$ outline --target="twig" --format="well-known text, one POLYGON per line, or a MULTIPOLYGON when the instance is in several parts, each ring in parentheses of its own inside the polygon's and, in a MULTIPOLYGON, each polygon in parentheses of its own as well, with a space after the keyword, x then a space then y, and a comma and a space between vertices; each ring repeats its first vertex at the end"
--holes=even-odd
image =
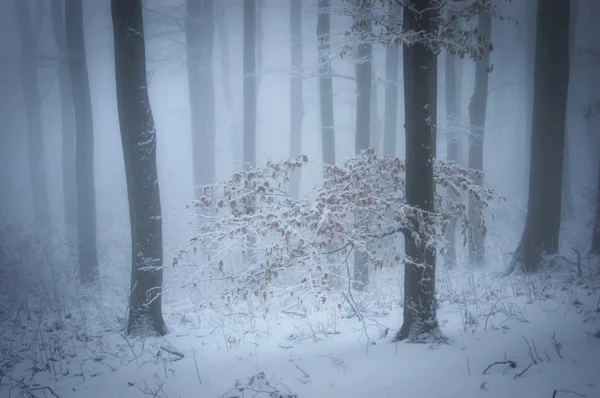
POLYGON ((199 384, 203 385, 202 384, 201 376, 200 376, 198 367, 196 357, 196 351, 192 346, 192 350, 194 362, 196 372, 199 383, 199 384))
POLYGON ((484 370, 482 374, 485 375, 488 370, 492 367, 496 365, 508 365, 512 368, 514 368, 517 366, 516 362, 515 362, 511 360, 508 360, 504 361, 497 361, 491 364, 484 370))
POLYGON ((556 390, 556 388, 553 392, 552 398, 556 398, 558 392, 570 393, 573 394, 577 395, 581 397, 585 397, 585 395, 577 392, 576 391, 568 390, 556 390))
POLYGON ((535 360, 534 362, 530 363, 523 371, 517 374, 516 373, 514 377, 515 379, 522 376, 532 365, 536 364, 535 360))
POLYGON ((179 358, 174 360, 176 361, 184 358, 184 354, 171 348, 167 347, 163 345, 163 346, 158 347, 162 350, 170 354, 174 355, 178 357, 179 358))
POLYGON ((552 341, 552 343, 560 359, 564 359, 563 358, 560 352, 562 348, 562 344, 556 340, 555 334, 555 330, 552 335, 550 337, 552 341))

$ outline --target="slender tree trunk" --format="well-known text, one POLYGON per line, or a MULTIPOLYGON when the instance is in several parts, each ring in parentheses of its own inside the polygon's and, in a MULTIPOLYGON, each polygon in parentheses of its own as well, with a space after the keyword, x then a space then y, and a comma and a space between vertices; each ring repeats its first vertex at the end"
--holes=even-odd
POLYGON ((71 83, 69 73, 68 57, 63 13, 64 7, 64 0, 53 0, 51 3, 51 12, 53 33, 58 51, 58 76, 61 107, 62 139, 62 167, 64 212, 65 230, 67 237, 67 241, 71 241, 71 237, 76 229, 77 211, 77 199, 75 169, 75 132, 73 103, 71 89, 71 83))
MULTIPOLYGON (((398 110, 399 82, 399 60, 400 50, 399 46, 394 43, 386 48, 386 73, 385 96, 384 122, 383 133, 383 155, 395 155, 396 153, 398 130, 398 110)), ((402 15, 402 7, 394 2, 390 2, 389 9, 390 16, 400 24, 402 15)))
MULTIPOLYGON (((475 82, 475 88, 469 106, 470 129, 469 144, 469 168, 477 170, 483 170, 483 156, 485 121, 487 113, 488 85, 488 75, 490 52, 486 48, 482 58, 476 61, 475 82)), ((470 261, 474 264, 483 265, 485 258, 485 247, 484 240, 485 232, 483 228, 484 221, 482 212, 483 208, 479 205, 471 198, 469 198, 469 221, 471 226, 469 236, 469 255, 470 261)), ((484 12, 479 15, 478 30, 479 34, 487 40, 491 38, 492 18, 491 13, 484 12)), ((482 185, 482 180, 477 183, 482 185)))
POLYGON ((256 0, 245 0, 243 12, 244 26, 243 67, 244 78, 243 79, 243 121, 244 119, 243 151, 244 165, 245 169, 256 166, 256 136, 257 102, 256 66, 256 0))
POLYGON ((255 82, 258 90, 258 87, 260 87, 261 79, 263 71, 263 44, 264 40, 263 21, 264 4, 263 0, 252 0, 256 3, 255 10, 255 54, 255 70, 259 72, 255 78, 255 82))
POLYGON ((332 73, 330 57, 330 0, 318 0, 318 14, 317 29, 318 51, 319 78, 320 111, 321 127, 322 149, 322 160, 325 165, 331 165, 335 164, 335 144, 334 121, 333 94, 332 73))
POLYGON ((27 138, 29 161, 29 170, 32 192, 34 221, 38 235, 51 242, 51 224, 50 209, 45 168, 45 162, 42 132, 40 95, 37 72, 36 45, 36 35, 31 21, 29 8, 26 1, 21 0, 14 0, 19 32, 21 48, 21 74, 24 102, 27 118, 27 138))
POLYGON ((186 13, 186 42, 191 123, 194 195, 197 200, 203 196, 203 187, 210 184, 214 183, 216 174, 215 113, 215 100, 213 70, 212 66, 214 34, 214 15, 213 0, 187 0, 186 13))
POLYGON ((168 332, 162 314, 163 257, 162 236, 162 224, 159 183, 157 174, 156 151, 156 131, 148 95, 146 69, 142 6, 142 0, 111 0, 114 39, 116 84, 118 111, 125 165, 129 204, 132 244, 132 267, 128 325, 127 330, 128 334, 150 335, 154 334, 163 335, 168 332))
MULTIPOLYGON (((355 152, 357 153, 370 147, 371 100, 372 70, 371 60, 372 54, 371 44, 360 44, 358 48, 358 62, 356 66, 357 95, 356 110, 355 143, 355 152)), ((354 254, 354 289, 361 291, 366 289, 369 283, 369 277, 368 258, 366 253, 356 250, 354 254)), ((367 8, 371 7, 370 0, 357 2, 357 7, 360 12, 369 12, 367 8)), ((367 32, 371 30, 371 26, 368 22, 364 28, 367 32)))
MULTIPOLYGON (((290 112, 291 117, 290 128, 290 155, 293 160, 300 155, 302 143, 302 121, 304 112, 303 105, 303 79, 302 75, 303 59, 302 32, 302 4, 301 0, 291 0, 290 19, 291 43, 291 60, 292 72, 290 96, 290 112)), ((291 197, 297 199, 300 195, 300 169, 296 169, 290 176, 290 193, 291 197)))
POLYGON ((523 261, 525 272, 536 272, 541 264, 543 254, 552 255, 558 251, 562 195, 562 180, 567 99, 569 80, 569 30, 570 8, 569 0, 550 0, 537 3, 537 19, 534 86, 533 127, 532 132, 528 210, 523 235, 514 261, 523 261))
MULTIPOLYGON (((403 60, 407 168, 406 175, 406 199, 407 205, 429 212, 433 211, 433 162, 434 156, 433 145, 435 133, 435 110, 437 105, 436 96, 432 95, 437 86, 437 58, 426 45, 418 42, 404 49, 403 60)), ((416 240, 409 232, 405 237, 406 254, 411 260, 404 265, 404 297, 403 324, 396 337, 397 340, 410 339, 418 339, 421 335, 435 333, 439 330, 436 314, 435 293, 435 280, 436 258, 435 249, 426 247, 424 239, 416 240)), ((412 0, 410 8, 404 8, 404 30, 415 29, 421 31, 435 31, 435 2, 431 0, 412 0)), ((419 226, 415 225, 412 230, 418 230, 419 226)), ((424 228, 432 228, 428 224, 424 228)))
POLYGON ((381 122, 379 118, 379 105, 378 101, 377 78, 375 71, 376 70, 372 70, 371 90, 370 101, 370 145, 374 148, 377 153, 382 153, 382 138, 382 129, 381 122))
MULTIPOLYGON (((597 181, 596 206, 595 216, 592 237, 592 243, 590 253, 596 255, 600 254, 600 168, 599 166, 597 181)), ((599 164, 600 167, 600 161, 599 164)))
POLYGON ((95 194, 94 165, 94 136, 92 107, 84 39, 83 18, 83 5, 82 0, 71 0, 65 10, 65 17, 70 71, 76 130, 76 175, 77 197, 77 230, 80 280, 85 283, 91 283, 98 274, 98 264, 96 242, 96 217, 95 194))
MULTIPOLYGON (((445 62, 445 98, 447 130, 447 160, 458 162, 458 127, 460 123, 458 116, 457 89, 456 57, 446 51, 445 62)), ((455 225, 453 224, 448 226, 445 234, 445 238, 448 243, 444 253, 444 263, 447 268, 452 268, 456 263, 456 234, 455 225)), ((457 21, 451 21, 451 29, 457 28, 457 21)), ((456 196, 456 194, 449 189, 446 194, 456 196)))
POLYGON ((221 64, 221 72, 223 91, 226 105, 231 109, 233 106, 233 102, 230 71, 229 44, 226 16, 223 3, 221 1, 217 1, 214 5, 215 9, 217 37, 218 38, 221 64))

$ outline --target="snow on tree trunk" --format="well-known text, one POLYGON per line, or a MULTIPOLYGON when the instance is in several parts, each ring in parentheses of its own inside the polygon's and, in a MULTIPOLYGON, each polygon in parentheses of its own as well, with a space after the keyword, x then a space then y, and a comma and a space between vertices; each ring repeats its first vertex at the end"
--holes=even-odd
MULTIPOLYGON (((299 156, 301 152, 302 142, 302 121, 304 112, 303 105, 303 94, 302 96, 303 84, 302 70, 303 62, 302 31, 302 4, 301 0, 290 0, 290 18, 291 64, 292 72, 290 94, 290 157, 295 158, 299 156)), ((300 195, 300 168, 291 174, 290 189, 290 195, 297 199, 300 195)))
POLYGON ((76 133, 76 145, 75 149, 76 161, 77 217, 77 225, 79 272, 81 281, 85 283, 91 283, 98 274, 98 265, 96 241, 96 214, 94 168, 94 133, 92 107, 84 39, 83 16, 83 0, 72 0, 65 9, 66 40, 69 56, 69 62, 76 133))
POLYGON ((165 335, 167 330, 162 313, 163 257, 160 194, 157 172, 156 155, 156 131, 148 95, 145 58, 145 48, 142 9, 142 0, 111 0, 115 56, 115 65, 118 111, 125 165, 131 228, 132 258, 131 287, 127 333, 139 335, 165 335))
MULTIPOLYGON (((371 29, 370 23, 365 23, 361 32, 364 36, 360 39, 357 54, 356 76, 357 86, 356 117, 355 132, 355 150, 356 154, 370 147, 371 101, 372 75, 371 56, 372 58, 372 46, 366 39, 371 29)), ((354 289, 361 291, 367 288, 369 281, 369 277, 368 258, 365 253, 360 250, 355 250, 354 257, 354 281, 353 285, 354 289)), ((357 9, 358 13, 368 13, 371 6, 370 0, 363 2, 357 2, 357 9)))
POLYGON ((35 32, 34 28, 39 29, 37 25, 31 21, 28 3, 21 0, 14 0, 20 39, 21 80, 27 120, 27 140, 29 160, 29 170, 33 205, 34 221, 38 234, 46 241, 51 241, 51 222, 44 149, 43 145, 41 113, 41 98, 38 81, 36 50, 36 43, 39 32, 35 32))
POLYGON ((77 212, 77 199, 75 169, 75 136, 74 113, 69 72, 69 65, 66 40, 66 33, 64 23, 64 2, 61 0, 55 0, 50 3, 53 33, 58 52, 58 78, 61 107, 62 139, 62 181, 64 210, 65 232, 67 236, 67 241, 73 241, 76 228, 77 212))
MULTIPOLYGON (((434 149, 436 96, 431 94, 437 89, 437 58, 425 43, 418 42, 404 48, 403 59, 406 147, 406 205, 428 212, 434 212, 434 192, 433 165, 435 156, 434 149)), ((435 333, 439 329, 436 313, 435 288, 435 276, 436 262, 435 245, 430 245, 420 228, 413 228, 411 233, 405 233, 405 248, 407 259, 404 265, 404 290, 403 323, 396 340, 416 339, 420 336, 435 333)), ((435 1, 411 1, 412 8, 404 8, 404 30, 416 29, 428 32, 435 31, 435 1)), ((423 227, 426 230, 433 227, 427 224, 423 227)), ((419 221, 413 220, 415 224, 419 221)))
POLYGON ((335 164, 335 142, 334 123, 333 92, 331 62, 329 56, 330 48, 330 0, 318 0, 318 12, 317 31, 318 49, 320 114, 321 128, 322 154, 322 160, 324 165, 331 165, 335 164))
POLYGON ((562 183, 567 97, 569 82, 569 37, 570 5, 568 0, 552 0, 537 3, 537 18, 534 87, 534 97, 533 106, 528 210, 524 230, 520 244, 513 261, 523 262, 525 272, 536 272, 540 267, 543 256, 557 253, 561 217, 562 183))
POLYGON ((202 196, 203 186, 214 183, 216 171, 215 161, 215 103, 214 84, 212 64, 213 55, 214 23, 213 0, 187 0, 186 11, 186 39, 187 63, 192 141, 192 149, 194 196, 198 199, 202 196))
MULTIPOLYGON (((469 139, 469 161, 468 165, 470 169, 483 170, 483 155, 485 122, 487 111, 488 87, 488 77, 489 69, 490 49, 487 48, 483 50, 483 56, 476 61, 475 76, 475 87, 469 105, 470 132, 469 139)), ((485 232, 483 228, 483 220, 479 219, 477 215, 482 213, 476 208, 477 204, 471 200, 469 202, 469 212, 472 225, 469 236, 469 257, 472 264, 482 265, 485 260, 485 249, 484 240, 485 232)), ((479 34, 486 43, 491 38, 492 19, 491 13, 487 12, 479 13, 478 30, 479 34)))

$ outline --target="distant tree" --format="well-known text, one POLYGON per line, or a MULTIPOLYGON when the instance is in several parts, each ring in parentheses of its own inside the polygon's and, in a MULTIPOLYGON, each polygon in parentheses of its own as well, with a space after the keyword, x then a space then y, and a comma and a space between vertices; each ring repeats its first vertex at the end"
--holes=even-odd
POLYGON ((256 65, 256 0, 244 0, 243 7, 244 41, 243 50, 243 122, 243 160, 246 168, 256 166, 256 135, 257 103, 256 65))
POLYGON ((214 12, 214 5, 213 0, 187 0, 186 11, 186 46, 192 140, 193 178, 195 198, 199 199, 202 195, 202 187, 214 182, 216 171, 215 100, 213 70, 214 12))
POLYGON ((570 0, 549 0, 537 2, 537 18, 533 107, 528 210, 523 234, 518 248, 512 260, 511 269, 522 263, 527 273, 538 271, 544 254, 551 255, 558 251, 559 235, 561 217, 562 183, 567 97, 569 82, 569 40, 570 0))
MULTIPOLYGON (((472 94, 469 106, 470 131, 469 140, 469 160, 468 165, 470 169, 483 170, 483 151, 485 123, 487 111, 488 87, 488 75, 490 67, 490 56, 491 48, 486 48, 481 58, 476 60, 474 93, 472 94)), ((483 220, 479 219, 477 215, 481 214, 475 201, 469 200, 469 206, 470 218, 472 225, 471 232, 469 236, 469 256, 472 263, 482 265, 485 259, 485 247, 484 243, 485 231, 483 228, 483 220)), ((478 32, 483 41, 489 42, 491 37, 492 21, 492 16, 490 12, 484 11, 478 15, 478 32)))
POLYGON ((330 57, 329 53, 331 48, 330 43, 330 0, 318 0, 318 13, 317 30, 318 52, 319 78, 319 97, 321 129, 322 151, 322 160, 325 165, 331 165, 335 164, 335 139, 334 120, 333 97, 332 70, 330 57))
POLYGON ((114 41, 117 101, 128 193, 131 230, 132 263, 131 286, 127 332, 131 334, 166 334, 167 330, 162 313, 163 258, 161 205, 156 160, 156 131, 148 95, 145 58, 145 48, 142 9, 142 0, 111 0, 114 41))
POLYGON ((233 100, 231 84, 230 67, 228 30, 225 11, 223 3, 224 2, 218 1, 214 4, 214 8, 216 20, 216 31, 219 45, 218 46, 220 53, 221 71, 223 91, 225 102, 228 107, 233 107, 233 100))
MULTIPOLYGON (((299 156, 301 152, 302 140, 302 121, 304 112, 303 105, 303 79, 302 75, 303 57, 302 32, 302 0, 290 0, 290 19, 291 63, 292 71, 290 95, 290 157, 295 158, 299 156)), ((290 189, 290 193, 293 198, 298 198, 300 194, 300 168, 291 174, 290 189)))
POLYGON ((27 119, 27 141, 29 160, 29 170, 33 205, 34 223, 41 237, 48 239, 51 232, 51 221, 45 161, 41 115, 41 97, 39 88, 37 66, 37 42, 39 35, 39 29, 44 6, 44 2, 37 2, 35 7, 36 15, 32 24, 28 2, 21 0, 14 0, 13 4, 16 11, 20 42, 21 80, 23 92, 23 96, 27 119))
POLYGON ((94 134, 91 98, 85 47, 83 23, 83 0, 71 0, 65 9, 66 41, 69 57, 69 69, 71 78, 72 96, 74 108, 76 135, 75 155, 77 198, 77 225, 79 274, 82 282, 90 283, 98 273, 98 264, 96 242, 96 217, 95 194, 94 165, 94 134))
POLYGON ((58 76, 61 112, 62 134, 62 175, 64 212, 65 226, 67 234, 74 233, 77 227, 77 198, 75 170, 75 126, 73 104, 69 71, 69 64, 64 21, 64 0, 52 0, 50 8, 51 12, 53 33, 58 52, 58 76))
MULTIPOLYGON (((365 17, 361 26, 358 36, 358 43, 356 71, 357 92, 356 109, 355 142, 355 150, 356 154, 370 147, 371 103, 372 69, 371 61, 372 53, 372 48, 369 39, 372 30, 370 21, 365 17)), ((358 249, 354 254, 354 288, 357 290, 363 290, 368 286, 369 280, 369 272, 367 255, 358 249)), ((372 5, 370 0, 356 0, 356 12, 358 19, 363 15, 368 16, 372 5)))
MULTIPOLYGON (((383 131, 383 153, 387 155, 396 155, 398 129, 397 125, 398 115, 399 79, 400 47, 395 43, 386 47, 386 73, 385 96, 384 124, 383 131)), ((389 9, 390 19, 395 20, 400 24, 402 16, 402 9, 401 5, 395 2, 389 2, 389 9)))

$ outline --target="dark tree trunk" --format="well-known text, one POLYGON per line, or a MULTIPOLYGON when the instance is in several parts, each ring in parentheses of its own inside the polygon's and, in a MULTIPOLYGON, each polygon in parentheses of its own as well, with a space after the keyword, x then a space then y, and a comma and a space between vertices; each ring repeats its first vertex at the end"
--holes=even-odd
POLYGON ((127 332, 131 334, 152 335, 150 334, 166 335, 167 329, 162 314, 163 252, 162 243, 162 223, 159 186, 157 173, 156 154, 156 131, 148 96, 145 57, 145 48, 142 9, 142 0, 111 0, 115 55, 115 67, 118 111, 125 165, 129 204, 132 245, 132 265, 129 316, 127 332))
MULTIPOLYGON (((458 127, 461 123, 458 114, 457 75, 456 67, 457 58, 447 51, 445 58, 445 98, 447 131, 447 160, 458 162, 458 127)), ((455 225, 453 224, 448 226, 445 235, 447 243, 444 254, 444 264, 447 268, 451 268, 455 265, 457 260, 456 253, 456 232, 455 225)), ((456 29, 458 24, 455 19, 450 26, 451 29, 456 29)), ((455 193, 449 189, 446 194, 456 197, 455 193)))
POLYGON ((318 0, 318 14, 317 29, 318 51, 319 77, 320 112, 321 128, 322 150, 322 160, 324 165, 331 165, 335 164, 335 145, 334 122, 333 94, 332 73, 330 57, 329 53, 331 49, 330 42, 330 0, 318 0))
MULTIPOLYGON (((355 152, 357 153, 370 147, 371 100, 372 70, 371 60, 372 52, 371 44, 359 44, 357 55, 358 59, 356 67, 357 94, 356 109, 355 142, 355 152)), ((367 254, 356 250, 354 256, 354 281, 353 285, 354 289, 361 291, 367 288, 369 281, 369 271, 367 258, 367 254)), ((370 0, 363 2, 357 2, 357 6, 360 12, 368 12, 367 8, 371 6, 370 0)), ((367 23, 364 28, 367 32, 371 30, 371 26, 367 23)))
POLYGON ((70 71, 76 131, 76 145, 75 149, 76 159, 77 215, 78 258, 80 278, 83 283, 91 283, 98 274, 98 264, 96 242, 96 218, 95 195, 94 166, 94 137, 92 107, 85 49, 83 22, 83 5, 82 0, 71 0, 65 10, 65 18, 70 71))
MULTIPOLYGON (((406 175, 406 201, 408 205, 429 212, 433 211, 433 164, 434 156, 433 147, 435 132, 435 110, 437 105, 436 96, 432 95, 437 86, 437 58, 423 43, 417 43, 404 49, 403 60, 407 168, 406 175)), ((436 260, 435 249, 426 247, 424 238, 418 243, 409 232, 405 237, 405 251, 410 260, 405 264, 404 283, 404 297, 403 324, 396 337, 397 340, 416 339, 421 335, 435 333, 439 328, 436 315, 435 292, 435 278, 436 260)), ((435 31, 435 0, 412 0, 412 8, 404 8, 404 30, 415 29, 421 31, 435 31)))
MULTIPOLYGON (((477 170, 483 170, 483 156, 485 121, 487 112, 488 86, 488 73, 490 56, 490 52, 486 49, 482 58, 476 61, 475 80, 475 87, 469 105, 470 132, 469 139, 469 168, 477 170)), ((482 207, 475 202, 472 198, 469 198, 469 222, 471 226, 469 236, 469 257, 472 264, 483 265, 485 258, 485 250, 484 237, 485 233, 483 227, 482 207)), ((479 15, 478 28, 478 34, 487 40, 491 39, 492 17, 490 13, 485 12, 479 15)), ((480 186, 482 181, 477 181, 480 186)))
POLYGON ((553 255, 558 251, 562 195, 562 181, 567 95, 569 83, 569 30, 570 8, 569 0, 550 0, 537 2, 537 17, 533 108, 528 210, 523 234, 519 248, 515 257, 516 261, 523 260, 525 272, 536 272, 540 267, 543 254, 553 255))
POLYGON ((64 7, 64 0, 53 0, 51 3, 51 12, 53 33, 58 52, 58 76, 61 107, 62 139, 62 166, 64 217, 67 240, 71 242, 71 237, 76 229, 77 211, 76 205, 77 200, 75 167, 75 132, 73 103, 71 89, 71 83, 69 73, 68 57, 63 13, 64 7))
MULTIPOLYGON (((301 0, 291 0, 290 18, 291 48, 291 62, 292 72, 290 96, 290 112, 291 117, 290 128, 290 155, 293 160, 300 155, 302 143, 302 124, 304 111, 303 106, 303 79, 302 75, 303 59, 302 32, 302 4, 301 0)), ((290 194, 292 198, 298 199, 300 195, 300 169, 296 169, 290 176, 290 194)))
MULTIPOLYGON (((386 73, 385 96, 384 122, 383 133, 383 155, 396 155, 398 128, 397 129, 398 120, 399 72, 399 59, 400 49, 398 45, 392 44, 386 48, 386 73)), ((389 14, 393 19, 398 21, 399 26, 401 22, 400 19, 402 15, 402 7, 394 2, 391 2, 389 6, 389 14)))
POLYGON ((27 138, 29 161, 29 169, 32 194, 34 221, 38 234, 50 242, 51 226, 50 209, 45 168, 45 162, 42 132, 40 95, 37 72, 36 45, 37 37, 30 19, 30 14, 27 2, 20 0, 13 0, 17 16, 21 51, 21 74, 24 102, 27 118, 27 138))
POLYGON ((255 74, 256 70, 256 0, 245 0, 243 9, 244 35, 243 58, 243 118, 244 122, 243 149, 243 158, 245 170, 249 167, 255 167, 256 163, 256 136, 257 100, 256 95, 257 87, 255 74))
POLYGON ((218 36, 220 54, 222 83, 225 102, 228 107, 233 107, 233 101, 231 83, 230 70, 229 45, 227 25, 226 16, 223 3, 221 1, 217 1, 214 5, 215 9, 217 38, 218 36))

